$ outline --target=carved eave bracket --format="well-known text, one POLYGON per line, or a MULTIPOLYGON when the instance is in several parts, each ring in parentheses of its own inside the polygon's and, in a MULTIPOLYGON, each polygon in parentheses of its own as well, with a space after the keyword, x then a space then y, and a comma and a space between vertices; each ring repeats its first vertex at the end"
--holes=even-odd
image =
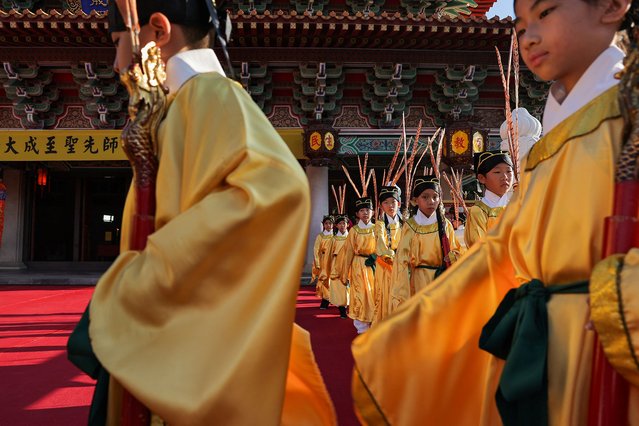
POLYGON ((0 71, 0 81, 4 88, 7 98, 11 100, 15 116, 19 118, 23 127, 33 129, 41 129, 54 127, 58 117, 64 112, 63 104, 59 100, 59 90, 53 82, 53 74, 49 71, 42 71, 37 64, 18 65, 3 61, 0 71))
POLYGON ((108 129, 121 128, 126 123, 127 117, 126 107, 128 98, 126 90, 119 82, 119 77, 115 73, 112 67, 106 64, 95 64, 88 61, 80 64, 72 65, 71 70, 74 80, 79 86, 79 98, 85 102, 85 114, 91 118, 92 125, 96 128, 108 129))
POLYGON ((314 64, 299 64, 299 71, 294 72, 294 80, 296 84, 293 91, 293 95, 296 102, 293 104, 294 112, 300 116, 300 121, 304 124, 315 122, 332 122, 334 117, 339 111, 339 105, 343 95, 343 84, 345 79, 342 66, 321 62, 314 64))

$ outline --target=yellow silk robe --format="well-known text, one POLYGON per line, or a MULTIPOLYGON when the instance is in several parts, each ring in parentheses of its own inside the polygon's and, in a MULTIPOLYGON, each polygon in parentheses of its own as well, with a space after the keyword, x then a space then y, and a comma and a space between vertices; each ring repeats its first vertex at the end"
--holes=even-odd
POLYGON ((469 214, 465 225, 464 238, 465 243, 468 249, 477 241, 482 238, 497 224, 499 219, 505 208, 506 207, 499 207, 491 208, 481 201, 479 201, 469 209, 469 214))
MULTIPOLYGON (((435 268, 442 264, 442 253, 437 223, 429 225, 418 225, 414 218, 410 218, 404 225, 398 247, 392 273, 391 303, 390 308, 392 313, 402 304, 422 289, 427 287, 434 280, 436 271, 434 269, 418 268, 418 264, 435 268)), ((450 243, 450 249, 449 258, 454 262, 462 253, 462 248, 456 238, 452 224, 446 218, 445 223, 445 231, 450 243)))
MULTIPOLYGON (((508 290, 536 277, 549 286, 589 279, 596 263, 602 258, 603 219, 612 213, 615 163, 620 149, 623 123, 617 103, 618 89, 614 87, 593 100, 552 130, 532 148, 524 165, 519 187, 497 226, 467 252, 464 257, 433 284, 419 293, 390 318, 355 340, 352 347, 355 361, 353 392, 356 408, 367 424, 421 425, 497 425, 502 424, 493 401, 503 362, 478 348, 480 332, 508 290)), ((594 333, 585 329, 589 314, 586 294, 552 295, 547 306, 549 318, 548 379, 549 424, 565 426, 586 425, 594 333)), ((639 425, 639 392, 636 384, 631 390, 630 419, 632 425, 639 425)), ((636 322, 632 329, 632 341, 639 341, 636 322)))
POLYGON ((338 257, 338 262, 340 262, 340 280, 345 283, 347 279, 350 279, 349 293, 349 309, 348 316, 352 319, 370 323, 372 321, 374 312, 374 276, 373 269, 365 265, 368 256, 375 253, 376 247, 376 243, 374 227, 366 229, 361 228, 356 224, 350 231, 345 245, 342 249, 338 257))
POLYGON ((401 237, 401 224, 398 222, 391 224, 387 227, 384 220, 378 220, 375 225, 376 241, 377 267, 375 273, 375 293, 374 297, 375 305, 373 324, 377 323, 390 315, 391 309, 392 266, 395 258, 395 254, 401 237))
MULTIPOLYGON (((134 188, 129 191, 123 215, 121 254, 99 281, 90 305, 90 335, 96 356, 111 374, 109 424, 118 424, 119 383, 170 425, 281 425, 289 356, 291 360, 290 377, 298 377, 296 391, 308 387, 294 361, 313 357, 299 352, 305 347, 302 333, 293 329, 296 299, 305 249, 305 240, 289 229, 308 226, 310 209, 308 182, 301 167, 255 103, 239 84, 216 73, 205 73, 188 80, 171 99, 167 114, 159 128, 156 227, 143 251, 128 250, 134 206, 134 188), (293 333, 298 340, 290 351, 293 333)), ((330 402, 325 408, 331 414, 330 402)))
POLYGON ((335 234, 331 250, 331 256, 333 260, 331 266, 329 299, 330 303, 336 306, 348 306, 347 280, 343 281, 340 278, 341 273, 339 270, 339 264, 337 260, 339 255, 346 243, 348 235, 340 236, 335 234))
POLYGON ((329 300, 329 285, 332 257, 330 254, 334 236, 321 233, 316 238, 314 245, 314 263, 313 268, 317 278, 316 289, 316 293, 319 298, 329 300))

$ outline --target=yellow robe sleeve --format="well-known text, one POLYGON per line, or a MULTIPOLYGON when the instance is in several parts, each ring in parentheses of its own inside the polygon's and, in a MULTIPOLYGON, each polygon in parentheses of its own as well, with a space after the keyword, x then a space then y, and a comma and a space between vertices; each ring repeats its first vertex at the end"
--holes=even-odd
POLYGON ((329 281, 333 260, 332 252, 332 248, 334 244, 334 238, 330 238, 329 240, 325 242, 324 247, 322 248, 325 252, 323 256, 321 256, 320 272, 319 279, 327 286, 329 285, 329 281))
POLYGON ((352 262, 355 255, 353 239, 356 238, 356 231, 351 231, 348 235, 346 240, 338 256, 339 260, 339 271, 340 275, 339 278, 344 284, 348 281, 350 277, 351 267, 352 262))
POLYGON ((337 425, 337 420, 335 410, 328 394, 312 351, 308 350, 311 346, 310 333, 295 324, 293 331, 293 336, 291 348, 290 365, 287 376, 286 395, 282 417, 281 426, 320 426, 337 425))
POLYGON ((314 256, 312 272, 312 276, 313 280, 319 277, 320 271, 320 254, 321 234, 319 234, 316 238, 314 244, 313 252, 314 256))
POLYGON ((462 247, 455 234, 453 225, 447 218, 445 221, 445 231, 449 241, 450 247, 450 251, 447 257, 450 259, 451 263, 455 263, 461 256, 466 250, 462 247))
POLYGON ((593 272, 590 283, 590 292, 591 316, 606 355, 612 366, 616 368, 627 380, 635 386, 639 386, 639 248, 635 248, 625 255, 614 255, 605 259, 598 263, 593 272))
POLYGON ((411 242, 416 232, 405 222, 401 232, 401 238, 397 248, 392 270, 391 299, 391 304, 390 311, 391 313, 398 309, 398 307, 411 297, 410 292, 411 242))
MULTIPOLYGON (((122 236, 124 250, 99 281, 90 306, 90 334, 96 355, 112 376, 144 404, 170 424, 211 425, 280 424, 296 299, 306 240, 289 229, 308 226, 310 209, 309 190, 303 170, 254 102, 238 84, 213 72, 189 79, 173 99, 159 130, 159 167, 157 179, 156 229, 142 252, 125 249, 130 237, 127 224, 122 236)), ((131 215, 133 197, 130 191, 125 213, 131 215)))
POLYGON ((376 246, 376 254, 383 257, 394 258, 395 254, 391 247, 388 246, 388 233, 385 224, 383 220, 378 220, 375 224, 376 246))
POLYGON ((478 205, 474 205, 469 210, 469 214, 466 222, 464 234, 464 240, 468 249, 477 241, 485 235, 487 230, 487 216, 478 205))

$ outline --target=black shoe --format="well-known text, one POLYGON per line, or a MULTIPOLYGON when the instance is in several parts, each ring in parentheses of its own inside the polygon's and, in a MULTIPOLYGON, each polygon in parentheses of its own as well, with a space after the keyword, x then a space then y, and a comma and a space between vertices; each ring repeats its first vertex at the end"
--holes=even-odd
POLYGON ((329 301, 325 299, 322 299, 319 309, 323 310, 327 309, 329 305, 329 301))
POLYGON ((346 311, 346 307, 344 306, 340 306, 338 307, 340 314, 340 318, 344 319, 348 318, 346 311))

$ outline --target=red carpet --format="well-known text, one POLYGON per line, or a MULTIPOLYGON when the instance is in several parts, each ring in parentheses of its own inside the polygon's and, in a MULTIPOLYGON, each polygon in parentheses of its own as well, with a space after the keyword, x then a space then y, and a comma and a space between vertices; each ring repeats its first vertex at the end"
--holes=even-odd
POLYGON ((86 424, 89 403, 92 395, 93 381, 66 360, 66 341, 85 308, 94 287, 44 287, 0 286, 0 425, 5 426, 65 426, 86 424))
POLYGON ((299 325, 310 332, 313 351, 336 409, 338 420, 340 426, 355 426, 360 424, 354 414, 351 395, 351 377, 353 366, 353 360, 350 349, 351 342, 357 335, 351 319, 341 319, 337 308, 331 305, 327 310, 319 310, 320 299, 316 298, 314 288, 301 288, 298 294, 296 320, 299 325))
MULTIPOLYGON (((93 382, 66 360, 66 341, 85 308, 93 291, 93 287, 60 287, 0 286, 0 426, 73 426, 86 424, 89 406, 93 390, 93 382)), ((312 289, 301 289, 298 297, 297 322, 310 332, 314 352, 337 411, 340 426, 354 426, 359 424, 353 412, 350 391, 350 384, 353 362, 350 352, 350 343, 356 334, 351 320, 339 318, 337 308, 332 306, 327 310, 319 310, 319 302, 312 289)))

